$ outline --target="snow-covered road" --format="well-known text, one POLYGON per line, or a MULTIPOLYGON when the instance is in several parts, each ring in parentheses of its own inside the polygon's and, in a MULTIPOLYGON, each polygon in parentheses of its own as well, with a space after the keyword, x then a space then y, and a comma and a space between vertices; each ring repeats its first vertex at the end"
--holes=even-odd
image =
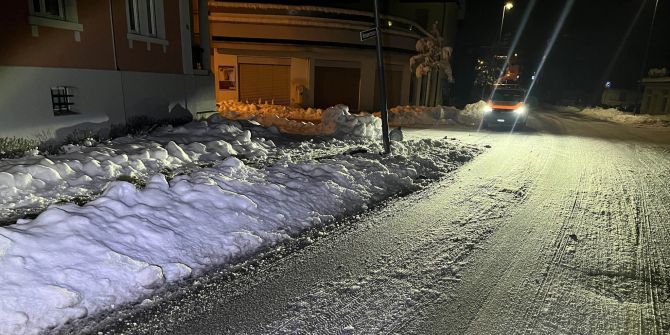
MULTIPOLYGON (((465 142, 491 145, 490 149, 440 183, 336 227, 308 235, 231 273, 214 272, 164 294, 141 306, 111 313, 106 318, 90 320, 83 330, 98 333, 220 334, 224 333, 461 334, 667 334, 670 327, 670 130, 653 128, 638 128, 597 121, 585 121, 571 113, 538 113, 528 121, 531 129, 523 133, 438 129, 406 131, 406 138, 453 136, 465 142)), ((65 333, 83 331, 77 327, 60 330, 65 333)))

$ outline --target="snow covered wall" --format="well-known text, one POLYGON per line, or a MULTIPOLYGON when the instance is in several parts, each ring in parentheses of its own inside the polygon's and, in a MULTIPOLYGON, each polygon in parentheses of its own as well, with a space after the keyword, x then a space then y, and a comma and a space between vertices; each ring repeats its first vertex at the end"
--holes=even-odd
MULTIPOLYGON (((143 150, 136 166, 155 158, 176 164, 213 155, 211 167, 197 167, 169 181, 161 174, 154 174, 143 189, 122 181, 111 182, 100 197, 82 206, 71 204, 52 205, 34 220, 19 220, 16 224, 0 228, 0 334, 32 334, 128 302, 139 301, 167 283, 198 274, 207 269, 233 262, 279 242, 309 227, 326 223, 337 217, 357 212, 392 195, 418 188, 418 179, 439 177, 461 165, 479 152, 477 148, 446 140, 430 140, 393 142, 394 155, 381 156, 378 141, 332 139, 332 143, 305 145, 305 152, 289 155, 282 149, 275 151, 277 162, 262 168, 254 167, 229 154, 246 150, 246 157, 267 155, 270 145, 264 140, 251 138, 248 132, 214 119, 209 123, 194 123, 182 128, 164 128, 152 139, 126 139, 125 146, 143 150), (369 153, 352 155, 344 154, 321 159, 310 159, 309 152, 321 147, 367 148, 369 153), (216 138, 230 138, 228 144, 209 145, 192 140, 198 137, 210 143, 216 138)), ((333 109, 329 124, 337 129, 350 121, 344 110, 333 109)), ((84 156, 99 157, 110 148, 103 146, 86 148, 84 156)), ((71 175, 91 173, 86 167, 71 175)), ((131 162, 127 160, 118 164, 122 168, 131 162)), ((54 164, 65 164, 62 160, 54 158, 54 164)), ((32 165, 25 163, 22 169, 29 170, 32 165)), ((57 174, 60 168, 52 168, 57 174)))

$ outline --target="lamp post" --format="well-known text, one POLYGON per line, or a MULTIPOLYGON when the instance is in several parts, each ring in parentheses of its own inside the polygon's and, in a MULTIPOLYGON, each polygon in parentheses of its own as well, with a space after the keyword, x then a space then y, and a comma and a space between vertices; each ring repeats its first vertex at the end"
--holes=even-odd
POLYGON ((512 9, 514 5, 513 4, 511 1, 507 1, 503 7, 502 16, 499 34, 499 38, 498 41, 500 42, 502 38, 503 26, 504 24, 505 12, 512 9))

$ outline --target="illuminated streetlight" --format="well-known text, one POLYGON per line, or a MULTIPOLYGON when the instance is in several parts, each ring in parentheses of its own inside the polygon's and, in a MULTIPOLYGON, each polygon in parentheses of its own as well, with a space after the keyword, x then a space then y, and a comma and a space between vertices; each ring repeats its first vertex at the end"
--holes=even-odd
POLYGON ((503 8, 501 23, 499 35, 499 42, 502 38, 502 34, 503 28, 504 23, 505 13, 507 10, 511 10, 513 7, 514 6, 512 2, 510 1, 511 2, 506 2, 503 8))

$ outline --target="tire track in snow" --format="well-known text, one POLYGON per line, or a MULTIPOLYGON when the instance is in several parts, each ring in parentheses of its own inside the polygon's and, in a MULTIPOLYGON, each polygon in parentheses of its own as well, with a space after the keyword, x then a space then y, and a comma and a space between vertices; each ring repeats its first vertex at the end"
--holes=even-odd
MULTIPOLYGON (((535 329, 535 326, 538 321, 543 310, 541 306, 547 304, 547 297, 551 294, 553 286, 553 282, 556 277, 556 272, 560 270, 563 259, 566 255, 566 249, 569 241, 568 230, 572 227, 571 222, 577 217, 577 208, 583 195, 581 192, 576 192, 573 202, 567 214, 551 247, 554 251, 552 256, 543 273, 543 277, 535 293, 536 301, 528 306, 526 310, 526 314, 529 321, 524 328, 524 334, 535 329)), ((583 178, 580 178, 579 184, 582 184, 583 178)))
POLYGON ((648 189, 648 184, 657 185, 656 189, 660 192, 655 195, 668 200, 668 184, 658 177, 657 168, 649 165, 647 152, 642 153, 640 147, 636 145, 636 153, 637 161, 647 173, 640 173, 637 177, 641 179, 637 184, 640 189, 637 195, 638 208, 636 222, 640 226, 639 243, 637 243, 637 272, 643 287, 644 300, 650 309, 651 325, 647 326, 645 320, 644 309, 640 307, 640 332, 644 333, 647 327, 651 327, 651 333, 660 334, 669 332, 668 321, 659 305, 662 300, 668 301, 668 280, 667 268, 662 261, 668 257, 667 248, 664 254, 658 246, 670 244, 667 226, 662 224, 663 217, 670 218, 667 206, 668 202, 663 207, 663 201, 655 207, 656 211, 650 210, 647 199, 653 199, 648 189), (660 232, 655 231, 653 227, 649 216, 662 216, 656 220, 660 232), (649 175, 653 176, 654 183, 644 178, 649 175), (658 214, 663 211, 663 216, 658 214))
MULTIPOLYGON (((393 304, 394 300, 384 299, 384 293, 389 290, 389 285, 381 285, 380 290, 375 290, 371 287, 369 292, 359 293, 367 298, 353 301, 343 306, 334 293, 317 300, 327 302, 307 310, 294 311, 285 316, 285 320, 269 332, 295 331, 300 332, 300 324, 314 324, 307 319, 317 314, 326 314, 329 323, 317 323, 319 329, 332 331, 337 328, 333 324, 343 324, 337 320, 351 320, 357 318, 359 323, 353 328, 358 333, 381 333, 390 332, 415 318, 415 311, 420 310, 426 305, 437 304, 445 301, 446 297, 436 294, 435 283, 441 281, 429 270, 438 268, 436 264, 448 264, 439 271, 446 271, 449 278, 457 271, 449 267, 455 263, 456 268, 460 267, 459 261, 471 253, 472 250, 444 248, 444 246, 462 245, 467 242, 471 247, 492 230, 487 228, 482 231, 471 233, 462 233, 459 235, 476 238, 470 242, 449 240, 452 235, 441 226, 442 220, 430 225, 429 236, 447 236, 443 239, 429 240, 423 246, 407 253, 408 257, 405 264, 392 262, 385 264, 380 268, 399 268, 409 270, 400 274, 403 283, 410 282, 410 286, 400 287, 398 293, 414 287, 428 287, 430 290, 419 290, 411 298, 411 305, 393 304), (382 311, 393 316, 394 321, 383 326, 388 320, 363 313, 363 310, 382 311), (337 310, 340 314, 335 314, 332 310, 337 310), (424 267, 428 272, 419 270, 424 267), (411 275, 419 274, 418 278, 411 275), (388 305, 394 305, 390 310, 388 305), (352 309, 359 312, 355 314, 352 309)), ((484 171, 489 177, 475 176, 470 182, 480 183, 475 191, 468 189, 466 194, 457 195, 458 203, 447 206, 455 212, 448 214, 456 225, 466 226, 476 220, 483 221, 490 220, 498 225, 505 214, 500 213, 507 206, 499 206, 500 196, 524 199, 527 186, 503 187, 497 192, 485 192, 500 184, 518 185, 523 179, 518 177, 538 174, 542 169, 533 170, 533 165, 516 165, 514 157, 506 156, 495 169, 484 171), (510 175, 517 177, 507 181, 499 176, 501 171, 505 172, 504 177, 510 175), (478 216, 480 212, 485 212, 489 217, 478 216)), ((442 281, 440 285, 451 286, 458 278, 451 278, 442 281)), ((386 273, 380 276, 383 282, 395 275, 386 273)), ((517 143, 497 143, 501 146, 512 146, 517 143)), ((540 166, 546 165, 544 160, 538 160, 540 166)), ((487 162, 481 162, 480 166, 488 166, 487 162)), ((454 188, 462 183, 455 182, 454 188)), ((440 287, 443 292, 446 287, 440 287)), ((316 292, 325 292, 320 289, 316 292)))
MULTIPOLYGON (((480 215, 480 202, 474 203, 470 200, 466 210, 457 212, 456 221, 440 220, 424 234, 428 236, 419 246, 408 254, 389 259, 378 266, 380 271, 373 271, 372 275, 352 279, 348 278, 340 281, 323 283, 318 288, 299 299, 298 307, 291 310, 278 322, 269 327, 268 333, 273 334, 289 333, 330 332, 347 324, 358 333, 391 333, 409 319, 413 318, 412 314, 428 303, 437 303, 444 302, 449 298, 440 294, 442 286, 448 286, 458 280, 458 268, 477 243, 493 231, 493 227, 510 204, 523 201, 523 197, 507 189, 501 189, 485 194, 492 199, 481 200, 488 203, 491 211, 480 215), (508 206, 502 206, 497 202, 505 202, 508 206), (468 233, 463 232, 464 227, 468 233)), ((523 194, 523 189, 518 191, 523 194)))

